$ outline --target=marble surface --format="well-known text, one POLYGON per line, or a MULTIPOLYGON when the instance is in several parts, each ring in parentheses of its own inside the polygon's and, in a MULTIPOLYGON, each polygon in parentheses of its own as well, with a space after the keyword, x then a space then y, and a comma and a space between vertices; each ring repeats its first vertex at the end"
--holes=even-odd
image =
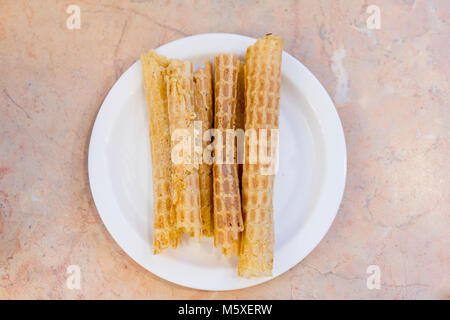
POLYGON ((449 102, 450 52, 450 0, 437 0, 245 1, 113 1, 1 0, 0 8, 0 298, 79 299, 109 298, 266 299, 274 298, 387 299, 448 298, 450 294, 450 110, 449 102), (270 31, 284 38, 286 50, 308 67, 322 83, 334 100, 345 130, 348 152, 348 175, 345 193, 337 218, 325 238, 305 260, 278 278, 256 287, 231 292, 204 292, 181 287, 158 278, 135 263, 115 243, 103 225, 91 196, 87 171, 87 149, 94 120, 105 95, 124 70, 138 59, 141 52, 184 36, 208 32, 229 32, 258 37, 270 31), (81 29, 68 31, 66 7, 75 3, 81 8, 81 29), (69 290, 66 285, 68 265, 79 265, 82 277, 80 290, 69 290), (380 7, 381 26, 379 30, 367 28, 367 6, 373 4, 380 7), (368 290, 368 265, 377 265, 380 271, 381 289, 368 290))

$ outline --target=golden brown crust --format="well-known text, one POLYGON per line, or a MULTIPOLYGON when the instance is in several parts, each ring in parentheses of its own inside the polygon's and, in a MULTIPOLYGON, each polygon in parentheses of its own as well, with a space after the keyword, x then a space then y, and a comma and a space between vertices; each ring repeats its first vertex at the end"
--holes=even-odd
POLYGON ((225 146, 226 142, 226 137, 225 130, 230 129, 235 129, 236 121, 237 88, 237 84, 240 61, 233 54, 222 54, 215 57, 215 127, 218 131, 216 133, 222 132, 222 148, 217 144, 215 147, 215 154, 216 158, 213 166, 214 194, 214 240, 215 246, 221 245, 223 253, 228 256, 232 253, 239 254, 239 234, 243 229, 243 225, 237 165, 234 158, 234 151, 230 154, 226 154, 228 150, 225 146), (224 158, 218 159, 220 153, 224 158), (231 159, 231 163, 227 162, 231 159))
POLYGON ((185 61, 174 60, 170 61, 166 71, 169 123, 172 140, 172 199, 173 203, 172 208, 175 213, 176 220, 178 228, 184 231, 194 238, 201 239, 202 229, 200 205, 200 190, 199 183, 198 166, 194 164, 192 154, 190 153, 193 148, 193 123, 196 117, 194 109, 193 96, 193 82, 192 63, 185 61), (174 155, 176 145, 180 143, 185 143, 188 149, 184 149, 181 159, 174 161, 174 155), (181 140, 178 140, 180 132, 182 135, 181 140), (182 140, 185 138, 189 140, 182 140))
MULTIPOLYGON (((197 115, 197 120, 201 121, 202 129, 202 135, 208 130, 213 127, 213 70, 211 62, 206 62, 204 68, 201 69, 194 73, 194 101, 195 111, 197 115)), ((202 228, 203 236, 212 237, 213 235, 213 189, 212 185, 213 181, 212 174, 212 165, 204 162, 202 158, 202 154, 200 151, 199 158, 202 159, 199 169, 200 198, 201 206, 202 228)), ((203 150, 207 147, 208 142, 202 140, 201 145, 203 150)))
POLYGON ((143 70, 143 80, 149 116, 149 120, 150 128, 149 133, 151 150, 152 166, 153 194, 153 217, 154 221, 153 240, 154 254, 160 253, 164 249, 171 245, 175 249, 180 241, 180 235, 176 226, 175 216, 172 213, 171 187, 172 186, 171 175, 172 170, 170 158, 170 154, 171 146, 167 102, 165 75, 165 69, 169 63, 166 58, 151 51, 146 54, 142 54, 141 59, 143 70))
MULTIPOLYGON (((249 164, 249 157, 248 148, 246 148, 245 162, 243 170, 242 183, 242 201, 244 217, 245 230, 242 237, 238 274, 245 277, 258 276, 270 276, 272 273, 274 246, 273 204, 272 205, 274 175, 261 175, 262 164, 249 164)), ((247 48, 245 70, 245 88, 246 92, 245 115, 245 130, 278 129, 280 87, 281 79, 281 67, 282 39, 271 35, 258 40, 253 46, 247 48)), ((246 147, 248 144, 248 137, 246 137, 246 147)), ((269 149, 271 141, 267 142, 269 149)))

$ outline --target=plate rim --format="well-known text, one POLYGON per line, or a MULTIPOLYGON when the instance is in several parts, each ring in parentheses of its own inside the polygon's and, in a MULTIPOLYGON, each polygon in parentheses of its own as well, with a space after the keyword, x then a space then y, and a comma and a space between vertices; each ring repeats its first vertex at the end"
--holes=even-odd
MULTIPOLYGON (((88 152, 88 167, 89 185, 95 205, 104 225, 113 239, 125 253, 137 263, 148 271, 165 280, 178 285, 200 290, 215 291, 223 291, 236 290, 254 286, 268 281, 281 275, 298 264, 315 249, 328 232, 338 212, 344 194, 347 170, 347 154, 345 137, 341 121, 336 108, 326 89, 308 68, 290 54, 283 50, 283 59, 288 59, 290 63, 294 63, 308 79, 306 85, 312 87, 315 91, 319 90, 320 95, 318 97, 323 103, 320 108, 327 108, 326 119, 322 119, 334 128, 333 137, 334 141, 333 145, 327 144, 331 149, 333 155, 339 155, 339 159, 332 159, 335 163, 331 166, 339 169, 334 174, 333 186, 330 183, 327 174, 323 175, 325 186, 321 189, 317 204, 327 201, 328 205, 327 214, 327 220, 320 223, 311 217, 305 222, 304 229, 310 228, 319 229, 314 239, 308 239, 309 245, 308 249, 297 255, 296 262, 282 268, 279 273, 270 277, 254 278, 248 283, 238 286, 232 286, 225 288, 218 288, 212 284, 207 287, 203 285, 196 286, 194 281, 179 281, 172 279, 158 270, 151 270, 134 254, 130 254, 122 242, 122 238, 109 224, 107 215, 101 213, 104 204, 98 193, 98 177, 94 172, 94 168, 96 151, 95 146, 99 144, 101 139, 99 135, 102 117, 107 107, 108 102, 114 94, 114 89, 128 77, 139 62, 139 59, 131 65, 115 82, 106 95, 98 111, 92 128, 88 152), (333 191, 329 188, 334 189, 334 195, 331 200, 323 199, 325 191, 333 191)), ((239 39, 253 42, 258 39, 237 34, 225 33, 203 33, 180 38, 162 45, 154 50, 158 51, 167 50, 183 41, 198 40, 205 40, 212 37, 239 39)), ((294 249, 299 240, 298 234, 288 241, 287 245, 280 249, 284 252, 294 249)), ((325 167, 329 169, 331 156, 327 154, 325 167)), ((314 109, 314 106, 308 98, 308 92, 301 92, 314 109)), ((328 143, 324 136, 324 144, 328 143)), ((328 148, 323 149, 328 152, 328 148)))

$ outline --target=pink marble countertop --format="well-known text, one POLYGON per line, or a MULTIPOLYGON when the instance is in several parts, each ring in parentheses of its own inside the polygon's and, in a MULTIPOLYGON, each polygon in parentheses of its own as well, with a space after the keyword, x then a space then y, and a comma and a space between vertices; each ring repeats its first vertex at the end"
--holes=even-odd
POLYGON ((247 1, 113 1, 1 0, 0 8, 0 298, 79 299, 105 298, 252 299, 352 298, 361 299, 448 298, 450 294, 450 110, 449 102, 450 52, 450 1, 444 0, 247 1), (87 151, 92 126, 103 99, 118 77, 146 50, 187 35, 209 32, 228 32, 257 37, 270 32, 284 37, 285 49, 309 68, 323 84, 336 104, 345 131, 348 153, 348 173, 345 194, 337 217, 328 233, 315 250, 299 264, 278 278, 256 287, 228 292, 205 292, 177 286, 155 276, 138 265, 121 250, 106 230, 92 201, 87 170, 87 151), (66 9, 73 3, 81 8, 81 29, 68 30, 66 9), (80 290, 67 288, 68 265, 79 265, 82 277, 80 290), (380 8, 380 29, 369 29, 367 7, 373 4, 380 8), (379 271, 380 288, 369 289, 367 285, 371 264, 379 271))

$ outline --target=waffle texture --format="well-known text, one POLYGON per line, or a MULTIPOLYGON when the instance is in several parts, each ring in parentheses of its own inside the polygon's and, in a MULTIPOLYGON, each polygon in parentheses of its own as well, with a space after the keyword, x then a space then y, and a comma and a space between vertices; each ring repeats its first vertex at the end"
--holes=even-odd
POLYGON ((172 168, 170 158, 171 145, 166 93, 165 70, 168 64, 167 59, 151 51, 147 54, 142 54, 141 59, 143 70, 143 80, 149 116, 149 131, 151 152, 152 168, 153 192, 153 217, 154 221, 153 236, 153 242, 154 254, 158 254, 164 249, 171 245, 176 248, 180 240, 180 235, 176 226, 176 221, 175 216, 171 210, 172 206, 171 193, 172 186, 171 175, 172 168))
MULTIPOLYGON (((254 164, 249 163, 249 150, 248 145, 249 139, 246 135, 246 142, 245 163, 243 168, 242 185, 242 201, 244 217, 245 230, 242 237, 238 274, 245 277, 260 276, 271 276, 273 264, 274 242, 273 206, 272 202, 274 175, 261 175, 262 164, 258 163, 254 164)), ((282 39, 271 35, 267 35, 248 48, 246 53, 245 78, 246 101, 245 106, 245 130, 258 129, 278 129, 280 85, 281 81, 281 69, 282 39)), ((271 142, 269 138, 268 148, 271 142)))
POLYGON ((172 140, 172 148, 171 152, 172 156, 172 209, 175 213, 177 227, 191 236, 200 240, 202 233, 202 228, 200 204, 200 193, 198 167, 193 160, 193 123, 196 117, 194 109, 193 94, 193 79, 192 64, 187 61, 180 61, 175 59, 169 62, 166 71, 169 124, 172 140), (177 149, 174 147, 182 145, 180 158, 175 161, 174 156, 177 149))
POLYGON ((213 167, 214 193, 214 242, 215 246, 222 246, 222 251, 225 256, 230 256, 232 253, 239 254, 239 250, 240 232, 243 231, 243 225, 240 193, 239 188, 238 169, 235 160, 234 135, 231 135, 233 148, 226 148, 227 141, 225 131, 228 129, 235 129, 236 121, 237 87, 240 62, 233 54, 221 54, 215 57, 215 127, 217 135, 221 134, 221 138, 222 144, 215 144, 215 159, 213 167))
MULTIPOLYGON (((199 158, 203 160, 202 152, 207 146, 209 141, 203 141, 202 136, 205 132, 213 127, 213 68, 211 62, 206 62, 204 68, 200 69, 194 73, 194 106, 198 121, 201 121, 202 134, 200 137, 201 141, 199 143, 202 147, 200 150, 199 158)), ((212 165, 202 160, 199 169, 200 203, 201 203, 202 235, 209 237, 213 237, 213 188, 212 184, 213 182, 212 165)))

